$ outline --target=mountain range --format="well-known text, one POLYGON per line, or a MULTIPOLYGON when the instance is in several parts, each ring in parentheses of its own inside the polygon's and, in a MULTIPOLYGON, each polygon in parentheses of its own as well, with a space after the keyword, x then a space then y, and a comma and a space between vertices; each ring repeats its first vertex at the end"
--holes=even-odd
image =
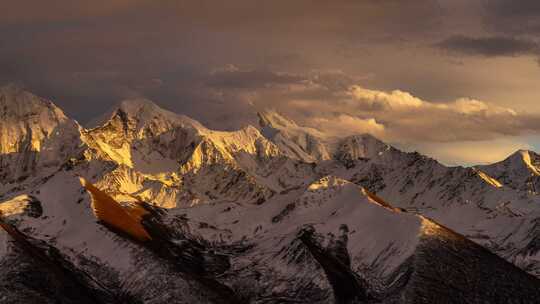
POLYGON ((368 134, 341 137, 329 136, 320 130, 302 126, 273 110, 258 112, 259 124, 234 131, 213 131, 195 120, 163 109, 148 99, 124 100, 86 128, 64 114, 54 103, 10 84, 0 89, 0 303, 540 303, 540 154, 522 150, 495 164, 467 167, 449 167, 416 152, 404 152, 368 134))

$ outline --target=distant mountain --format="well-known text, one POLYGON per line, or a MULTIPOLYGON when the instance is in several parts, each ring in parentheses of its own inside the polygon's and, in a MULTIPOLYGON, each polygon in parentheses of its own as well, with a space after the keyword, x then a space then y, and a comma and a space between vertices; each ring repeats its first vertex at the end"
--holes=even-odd
POLYGON ((0 88, 0 181, 9 182, 19 182, 40 170, 46 170, 52 167, 57 167, 71 156, 76 156, 82 143, 80 139, 79 127, 76 122, 66 117, 64 113, 50 101, 38 97, 14 85, 9 85, 0 88))
POLYGON ((540 155, 532 151, 522 150, 516 152, 503 161, 494 164, 477 167, 491 176, 492 176, 507 186, 517 190, 526 191, 532 194, 537 194, 540 190, 540 155))
POLYGON ((364 134, 339 138, 334 136, 329 136, 318 130, 311 128, 299 126, 293 121, 283 116, 275 111, 268 110, 258 113, 261 131, 267 138, 273 142, 289 157, 299 159, 306 162, 314 162, 335 159, 333 160, 350 161, 362 158, 371 158, 391 148, 391 147, 372 136, 368 134, 364 134))
POLYGON ((405 153, 368 134, 342 137, 329 136, 320 130, 304 127, 274 111, 259 112, 260 126, 228 132, 211 130, 191 118, 168 111, 145 99, 124 100, 100 118, 90 130, 79 126, 52 103, 14 86, 0 88, 0 264, 2 301, 8 303, 136 303, 535 303, 540 297, 540 200, 535 187, 540 157, 532 151, 520 151, 498 164, 468 168, 446 166, 419 153, 405 153), (54 286, 54 292, 40 286, 54 286))

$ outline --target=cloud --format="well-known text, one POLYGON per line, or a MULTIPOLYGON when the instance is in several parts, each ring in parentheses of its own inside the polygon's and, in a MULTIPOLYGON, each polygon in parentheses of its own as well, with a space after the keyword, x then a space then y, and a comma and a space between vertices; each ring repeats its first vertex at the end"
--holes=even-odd
POLYGON ((469 98, 460 98, 451 103, 447 107, 459 113, 467 115, 476 115, 480 114, 491 115, 505 115, 516 116, 518 115, 516 111, 510 108, 501 107, 478 100, 469 98))
POLYGON ((324 133, 327 134, 344 136, 368 133, 377 136, 382 136, 385 129, 384 125, 379 123, 373 118, 364 119, 346 114, 338 114, 338 115, 326 117, 314 117, 310 118, 310 123, 311 127, 315 128, 324 133))
POLYGON ((533 0, 522 0, 518 1, 510 0, 492 0, 484 2, 485 11, 483 20, 487 27, 492 30, 497 32, 516 35, 529 35, 536 36, 540 31, 540 20, 538 17, 540 14, 540 2, 533 0))
POLYGON ((538 55, 540 49, 538 44, 532 40, 524 39, 520 39, 512 37, 501 36, 471 37, 460 35, 452 36, 434 45, 437 47, 455 54, 460 54, 482 56, 488 57, 505 56, 532 55, 538 55))
POLYGON ((244 89, 249 88, 255 89, 278 85, 292 85, 296 83, 300 83, 303 79, 302 77, 288 73, 279 73, 271 71, 267 69, 247 70, 243 70, 233 65, 228 65, 223 68, 216 69, 210 73, 209 78, 207 81, 207 85, 212 87, 219 88, 244 89))
POLYGON ((31 24, 73 21, 87 19, 91 17, 96 17, 107 16, 137 9, 147 6, 153 1, 143 0, 98 0, 86 2, 82 2, 65 0, 49 0, 45 2, 29 0, 20 0, 4 5, 3 8, 4 14, 0 25, 13 24, 21 25, 24 24, 31 24))
MULTIPOLYGON (((258 77, 256 71, 234 69, 234 71, 220 74, 220 77, 232 77, 234 83, 239 75, 253 75, 258 85, 242 86, 223 86, 221 81, 217 83, 207 82, 207 89, 220 98, 222 104, 242 117, 249 118, 250 113, 266 108, 274 108, 307 126, 319 129, 331 135, 338 135, 368 132, 388 141, 404 143, 437 143, 485 141, 507 136, 521 136, 526 134, 540 132, 540 116, 533 114, 525 114, 513 109, 473 98, 465 97, 446 102, 437 102, 423 99, 403 90, 386 91, 367 88, 357 83, 355 77, 346 77, 340 73, 320 71, 314 73, 288 75, 276 81, 275 77, 283 73, 264 71, 265 77, 258 77), (336 78, 341 79, 340 85, 336 85, 336 78), (273 83, 280 85, 268 85, 273 83)), ((237 122, 252 123, 248 118, 237 122)), ((215 118, 210 118, 206 121, 223 121, 215 118)))
POLYGON ((217 1, 206 0, 190 1, 114 0, 81 1, 59 0, 42 1, 20 0, 4 5, 0 26, 0 82, 20 82, 37 94, 54 100, 70 115, 83 123, 104 112, 120 99, 131 96, 145 96, 171 110, 192 116, 215 128, 233 129, 248 123, 253 124, 256 111, 266 107, 276 108, 307 124, 327 126, 331 133, 370 131, 387 140, 415 143, 454 142, 535 132, 540 129, 536 113, 524 114, 523 109, 537 110, 539 76, 537 67, 528 57, 537 55, 535 43, 540 32, 538 2, 529 0, 449 1, 425 0, 406 1, 392 0, 334 0, 261 1, 243 0, 217 1), (450 37, 436 46, 455 55, 450 58, 432 50, 441 37, 450 37), (483 57, 498 57, 488 61, 483 57), (333 126, 342 123, 346 128, 333 126))
POLYGON ((385 110, 408 108, 417 108, 425 105, 422 100, 413 96, 409 93, 398 90, 395 90, 389 93, 381 91, 367 89, 357 85, 353 85, 348 91, 353 99, 362 101, 374 108, 387 109, 385 110))
POLYGON ((528 124, 526 116, 518 114, 514 109, 503 107, 483 101, 469 98, 460 98, 450 102, 435 102, 424 100, 404 91, 396 90, 389 92, 367 89, 358 85, 350 86, 347 95, 351 98, 340 101, 346 107, 341 107, 342 111, 362 117, 372 117, 386 126, 384 137, 390 140, 420 142, 442 142, 486 140, 508 135, 516 136, 526 132, 530 129, 537 129, 532 124, 528 124))

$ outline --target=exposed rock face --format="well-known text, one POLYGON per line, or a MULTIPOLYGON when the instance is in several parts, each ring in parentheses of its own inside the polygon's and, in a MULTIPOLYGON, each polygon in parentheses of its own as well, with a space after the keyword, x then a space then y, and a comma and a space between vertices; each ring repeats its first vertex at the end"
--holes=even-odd
POLYGON ((117 290, 108 290, 85 273, 77 268, 71 263, 55 248, 42 241, 31 238, 19 231, 13 226, 4 222, 0 221, 0 238, 9 239, 7 243, 7 250, 0 260, 0 266, 2 270, 0 290, 2 291, 2 303, 129 303, 138 303, 133 299, 122 294, 117 290))
POLYGON ((407 278, 407 283, 402 289, 399 296, 387 303, 476 303, 480 302, 493 303, 535 303, 540 295, 538 287, 538 280, 534 277, 523 272, 513 265, 505 261, 478 245, 442 227, 436 227, 433 232, 424 234, 416 252, 406 270, 409 274, 407 278), (514 282, 509 286, 508 281, 514 282))
POLYGON ((105 193, 96 188, 96 187, 82 178, 81 179, 81 184, 90 192, 92 200, 92 207, 97 219, 104 222, 106 224, 125 233, 136 240, 143 242, 151 240, 151 237, 141 223, 143 218, 148 212, 141 207, 135 204, 124 208, 117 202, 105 193))
POLYGON ((420 154, 402 152, 370 135, 358 135, 341 138, 329 137, 321 130, 303 127, 273 111, 260 113, 260 129, 249 126, 234 132, 214 131, 189 118, 162 109, 150 101, 139 99, 122 102, 90 129, 83 129, 49 102, 13 86, 0 89, 0 215, 0 267, 3 302, 16 303, 16 298, 31 303, 432 303, 535 303, 539 297, 540 265, 540 202, 535 186, 539 156, 523 150, 499 164, 472 168, 448 167, 420 154), (52 284, 59 293, 41 288, 41 284, 52 284))

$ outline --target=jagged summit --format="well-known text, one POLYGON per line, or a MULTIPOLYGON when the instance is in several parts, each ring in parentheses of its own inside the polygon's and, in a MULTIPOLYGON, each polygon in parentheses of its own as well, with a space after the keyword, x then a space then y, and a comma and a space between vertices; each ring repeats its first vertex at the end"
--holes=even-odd
POLYGON ((342 160, 370 159, 376 157, 389 150, 393 148, 392 147, 370 134, 362 134, 356 135, 349 136, 343 139, 338 145, 334 153, 336 158, 342 160))
POLYGON ((7 93, 16 94, 27 90, 25 88, 24 86, 17 83, 16 83, 10 82, 12 83, 5 83, 7 84, 0 85, 0 94, 9 94, 7 93))
POLYGON ((207 129, 197 121, 186 116, 172 112, 162 108, 154 102, 145 98, 133 98, 123 100, 96 119, 87 124, 87 127, 91 129, 97 128, 105 125, 115 119, 122 120, 125 124, 130 120, 136 122, 136 128, 142 128, 150 123, 173 125, 190 125, 198 129, 207 129))
POLYGON ((533 151, 521 149, 515 152, 502 161, 490 165, 476 166, 481 170, 500 181, 504 184, 515 189, 525 190, 531 193, 538 193, 540 185, 540 155, 533 151))
POLYGON ((24 87, 21 85, 14 83, 8 83, 0 86, 0 94, 4 94, 10 92, 16 92, 24 90, 24 87))
POLYGON ((307 134, 317 137, 321 138, 325 137, 325 134, 316 129, 300 126, 294 121, 291 119, 286 117, 275 110, 271 109, 267 109, 257 113, 259 120, 259 124, 264 133, 266 133, 271 136, 278 131, 290 133, 290 136, 300 135, 307 134))
POLYGON ((144 98, 136 98, 134 99, 127 99, 120 102, 115 112, 121 112, 127 116, 147 121, 158 118, 178 119, 181 115, 169 111, 162 108, 152 101, 148 99, 144 98))
POLYGON ((336 159, 347 162, 362 158, 371 158, 376 157, 392 148, 388 145, 370 134, 362 134, 346 136, 341 137, 333 134, 327 134, 322 130, 300 126, 292 120, 273 110, 266 110, 258 113, 261 130, 262 134, 270 140, 277 144, 288 156, 309 162, 315 162, 323 160, 336 159))
POLYGON ((518 150, 502 162, 508 163, 508 165, 514 167, 525 166, 525 168, 529 170, 532 174, 536 175, 540 175, 540 155, 539 155, 533 151, 529 150, 518 150))
POLYGON ((261 127, 299 127, 294 121, 287 118, 273 109, 266 109, 257 113, 261 127))
POLYGON ((513 153, 503 160, 499 162, 487 165, 484 167, 495 166, 504 166, 511 167, 515 168, 522 167, 528 168, 532 172, 540 174, 540 172, 537 167, 540 163, 540 156, 535 152, 531 150, 523 149, 519 149, 513 153))
POLYGON ((40 123, 44 125, 49 124, 69 119, 65 115, 63 111, 52 102, 46 99, 37 96, 27 91, 23 87, 13 84, 9 84, 0 88, 0 117, 3 119, 10 119, 32 120, 40 123))
POLYGON ((81 142, 79 125, 64 114, 62 110, 48 100, 39 97, 15 85, 9 85, 0 88, 0 184, 18 179, 24 179, 37 173, 41 169, 58 165, 77 154, 81 142))
POLYGON ((140 97, 142 98, 134 98, 122 100, 119 104, 119 108, 127 112, 136 112, 140 111, 144 108, 146 109, 150 109, 158 111, 164 110, 160 108, 156 103, 149 99, 140 97))

